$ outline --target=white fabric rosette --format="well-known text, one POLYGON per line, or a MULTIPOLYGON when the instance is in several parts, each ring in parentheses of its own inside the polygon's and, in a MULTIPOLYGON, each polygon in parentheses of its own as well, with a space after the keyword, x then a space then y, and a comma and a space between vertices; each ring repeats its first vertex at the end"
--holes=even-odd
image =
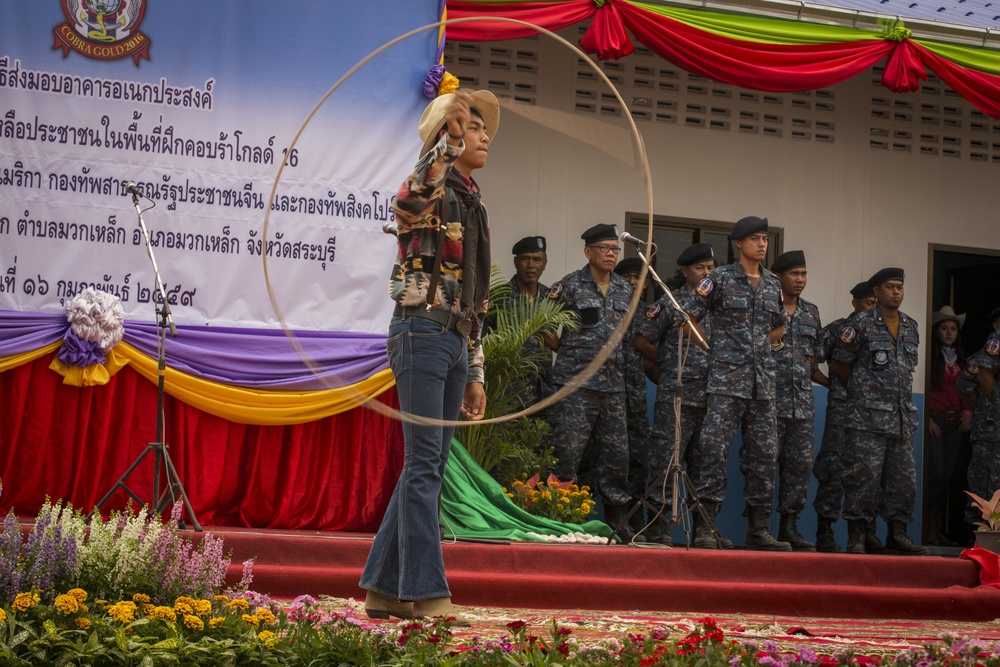
POLYGON ((120 343, 124 334, 123 324, 125 315, 120 299, 115 295, 91 288, 87 288, 75 296, 66 306, 66 314, 73 333, 81 339, 99 345, 102 351, 106 353, 120 343))

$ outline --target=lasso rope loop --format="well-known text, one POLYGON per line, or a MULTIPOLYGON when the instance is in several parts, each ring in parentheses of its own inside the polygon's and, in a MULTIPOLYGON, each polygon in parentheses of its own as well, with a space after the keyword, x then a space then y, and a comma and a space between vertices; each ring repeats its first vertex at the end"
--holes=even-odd
MULTIPOLYGON (((580 48, 559 35, 532 23, 505 17, 483 17, 478 16, 449 19, 429 24, 412 30, 383 44, 356 63, 323 95, 304 120, 288 148, 289 154, 294 150, 303 132, 329 97, 363 66, 390 48, 418 34, 450 25, 472 22, 500 22, 521 25, 556 40, 579 56, 581 62, 586 62, 614 94, 628 121, 639 157, 646 185, 648 218, 647 223, 647 244, 652 244, 653 222, 653 199, 650 167, 642 138, 623 98, 611 80, 580 48)), ((499 424, 539 412, 571 395, 576 389, 582 386, 598 371, 622 340, 637 309, 642 290, 635 289, 626 314, 596 357, 568 383, 547 398, 520 411, 499 417, 472 422, 463 420, 453 421, 424 417, 392 408, 353 388, 348 384, 338 388, 348 391, 355 403, 389 418, 417 425, 432 426, 466 426, 476 424, 499 424)), ((271 285, 267 253, 262 253, 262 258, 265 282, 270 302, 284 333, 305 364, 319 377, 317 365, 309 359, 294 333, 286 322, 271 285)), ((285 164, 281 160, 267 203, 261 242, 266 246, 270 213, 285 164)), ((638 284, 643 285, 648 272, 648 263, 644 260, 638 284)), ((323 381, 328 387, 334 388, 324 376, 323 381)))

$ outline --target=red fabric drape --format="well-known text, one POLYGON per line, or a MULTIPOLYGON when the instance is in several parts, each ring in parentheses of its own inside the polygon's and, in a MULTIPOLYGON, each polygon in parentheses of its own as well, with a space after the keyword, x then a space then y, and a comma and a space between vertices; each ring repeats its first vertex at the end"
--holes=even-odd
POLYGON ((641 43, 658 55, 687 70, 714 80, 751 89, 779 92, 791 92, 830 86, 863 72, 886 56, 892 49, 894 43, 878 40, 832 44, 805 45, 772 44, 741 41, 706 32, 661 15, 633 6, 625 1, 617 4, 625 25, 641 43))
POLYGON ((932 53, 925 48, 917 44, 911 44, 920 53, 920 59, 939 77, 953 89, 984 113, 994 118, 1000 118, 1000 77, 962 67, 932 53))
MULTIPOLYGON (((454 19, 487 15, 520 20, 554 31, 584 21, 594 14, 597 8, 592 0, 569 0, 561 2, 537 2, 502 4, 482 4, 471 2, 460 2, 448 1, 447 6, 447 19, 454 19)), ((476 21, 464 23, 452 24, 447 27, 447 38, 451 40, 464 41, 486 41, 514 39, 538 35, 537 30, 511 23, 501 22, 476 21)))
POLYGON ((585 52, 596 54, 599 59, 617 59, 628 55, 636 50, 628 35, 617 8, 617 3, 607 2, 597 10, 591 25, 581 40, 581 46, 585 52))
MULTIPOLYGON (((399 424, 362 407, 321 420, 293 426, 255 426, 236 424, 197 410, 167 395, 165 399, 166 443, 199 521, 206 526, 235 526, 298 529, 374 531, 380 522, 402 464, 402 432, 399 424)), ((62 384, 62 378, 48 369, 50 355, 0 375, 0 478, 3 482, 0 512, 13 508, 19 515, 36 513, 46 496, 70 502, 88 512, 155 437, 157 388, 127 366, 102 387, 76 388, 62 384)), ((152 498, 153 458, 150 454, 128 478, 128 486, 147 503, 152 498)), ((125 507, 127 496, 119 490, 103 510, 125 507)), ((394 390, 376 399, 397 406, 394 390)))

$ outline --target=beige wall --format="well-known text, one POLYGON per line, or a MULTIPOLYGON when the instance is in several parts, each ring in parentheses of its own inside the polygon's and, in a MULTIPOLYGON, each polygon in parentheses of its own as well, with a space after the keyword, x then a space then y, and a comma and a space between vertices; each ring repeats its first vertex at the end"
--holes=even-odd
MULTIPOLYGON (((970 141, 980 135, 1000 142, 1000 132, 985 118, 986 131, 974 132, 969 125, 982 121, 963 100, 945 94, 896 96, 860 77, 833 87, 834 111, 794 111, 790 94, 773 106, 786 118, 825 119, 836 124, 833 143, 792 139, 787 127, 782 138, 638 120, 647 148, 654 181, 654 214, 733 222, 746 214, 765 216, 784 231, 784 249, 804 249, 811 275, 805 296, 819 306, 824 323, 850 312, 849 288, 884 266, 902 266, 907 272, 907 291, 903 309, 923 325, 927 320, 928 245, 934 243, 1000 250, 996 211, 1000 202, 1000 162, 987 161, 970 161, 970 141), (911 132, 910 152, 869 147, 872 126, 911 132), (873 96, 915 106, 908 121, 872 121, 873 96), (963 126, 950 128, 914 122, 923 103, 949 106, 963 126), (957 157, 919 154, 920 145, 934 146, 933 136, 919 142, 918 134, 949 135, 961 154, 957 157)), ((514 272, 508 250, 515 240, 532 233, 548 238, 549 265, 542 282, 550 283, 583 264, 581 231, 598 222, 624 223, 626 212, 647 213, 646 192, 640 170, 615 160, 578 139, 546 129, 512 113, 505 113, 486 168, 477 175, 490 210, 496 259, 506 274, 514 272)), ((540 40, 520 41, 536 53, 537 72, 527 77, 536 83, 536 105, 570 112, 577 87, 577 56, 540 40)), ((482 84, 500 75, 487 71, 485 61, 480 69, 466 66, 465 81, 482 84)), ((574 114, 627 128, 626 119, 574 114)), ((621 86, 624 96, 643 95, 626 79, 621 86)), ((923 372, 918 370, 916 391, 922 392, 923 372)), ((681 108, 691 96, 679 95, 681 108)))

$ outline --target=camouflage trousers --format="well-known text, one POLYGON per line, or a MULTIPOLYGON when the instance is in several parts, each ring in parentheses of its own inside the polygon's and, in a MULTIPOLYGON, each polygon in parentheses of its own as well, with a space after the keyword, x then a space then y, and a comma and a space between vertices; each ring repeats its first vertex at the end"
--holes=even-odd
POLYGON ((770 508, 772 504, 777 464, 776 409, 774 400, 747 399, 709 393, 706 413, 696 451, 691 453, 698 459, 698 478, 695 483, 697 494, 702 502, 723 503, 727 480, 726 461, 738 428, 741 428, 743 440, 740 452, 740 469, 745 478, 744 499, 748 506, 770 508))
POLYGON ((912 437, 892 436, 860 430, 847 429, 847 440, 852 445, 845 450, 844 504, 843 517, 847 520, 874 520, 880 513, 886 521, 900 521, 908 524, 913 520, 916 494, 916 480, 914 454, 914 443, 912 437))
MULTIPOLYGON (((973 440, 971 444, 972 452, 967 472, 967 489, 988 501, 996 490, 1000 488, 1000 442, 985 440, 973 440)), ((966 522, 972 525, 983 520, 980 510, 971 502, 966 512, 966 522)))
MULTIPOLYGON (((644 494, 650 469, 649 462, 649 447, 650 429, 644 392, 640 400, 639 396, 627 396, 626 400, 628 455, 629 462, 627 487, 633 502, 639 499, 644 494)), ((643 378, 643 388, 645 388, 645 378, 643 378)))
POLYGON ((840 516, 844 493, 843 480, 845 472, 844 463, 844 453, 847 441, 844 425, 846 404, 843 400, 828 400, 825 417, 825 422, 820 451, 816 457, 813 467, 813 473, 817 479, 818 486, 813 505, 818 517, 836 521, 840 516))
POLYGON ((778 464, 778 493, 777 510, 780 515, 792 514, 797 516, 806 506, 809 483, 812 476, 814 440, 814 419, 788 419, 778 417, 777 422, 778 464))
POLYGON ((615 506, 630 503, 630 496, 628 491, 629 449, 626 420, 625 392, 601 392, 582 388, 551 408, 550 413, 554 453, 558 460, 552 473, 561 480, 577 480, 581 462, 588 442, 592 435, 595 448, 594 473, 596 477, 596 487, 603 496, 606 503, 615 506))
MULTIPOLYGON (((675 429, 677 422, 674 403, 674 392, 658 389, 654 410, 654 424, 649 446, 650 458, 650 470, 653 477, 667 469, 671 462, 674 451, 675 439, 675 429)), ((682 464, 687 461, 688 475, 696 485, 698 463, 696 454, 702 426, 706 411, 704 407, 682 405, 680 407, 680 426, 679 459, 682 464)), ((650 501, 659 506, 672 507, 673 483, 672 478, 667 478, 664 484, 657 485, 650 493, 650 501)))

